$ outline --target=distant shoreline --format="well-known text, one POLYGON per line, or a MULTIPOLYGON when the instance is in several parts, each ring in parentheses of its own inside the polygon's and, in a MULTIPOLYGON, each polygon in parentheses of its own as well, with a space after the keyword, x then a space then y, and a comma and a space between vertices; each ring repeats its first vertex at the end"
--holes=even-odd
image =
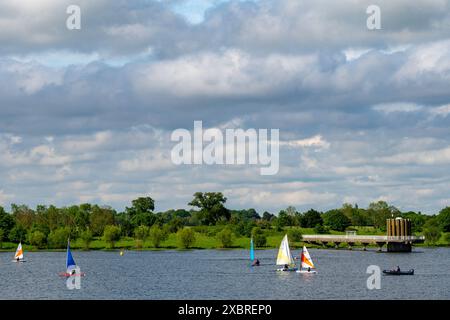
MULTIPOLYGON (((140 248, 132 247, 99 248, 82 249, 84 248, 71 247, 72 251, 79 251, 83 252, 96 251, 110 252, 131 251, 137 252, 142 251, 178 251, 201 250, 217 250, 221 251, 242 250, 249 250, 249 247, 245 247, 237 246, 225 248, 217 247, 200 247, 194 246, 186 249, 175 247, 158 247, 160 248, 149 247, 140 248)), ((301 249, 304 244, 309 248, 316 249, 326 249, 340 251, 362 251, 363 245, 353 245, 351 250, 345 246, 341 246, 337 249, 331 246, 325 247, 317 245, 305 244, 307 243, 299 245, 291 245, 291 249, 301 249)), ((47 248, 41 249, 31 248, 24 246, 25 252, 65 252, 66 248, 56 249, 47 248)), ((446 248, 450 249, 450 246, 445 244, 429 245, 421 244, 413 245, 413 248, 426 248, 430 249, 435 248, 446 248)), ((268 247, 256 248, 254 249, 258 251, 279 249, 277 246, 266 246, 268 247)), ((371 252, 378 251, 376 245, 368 245, 366 250, 371 252)), ((1 248, 0 252, 14 252, 16 248, 1 248)), ((381 252, 387 252, 385 249, 381 252)))

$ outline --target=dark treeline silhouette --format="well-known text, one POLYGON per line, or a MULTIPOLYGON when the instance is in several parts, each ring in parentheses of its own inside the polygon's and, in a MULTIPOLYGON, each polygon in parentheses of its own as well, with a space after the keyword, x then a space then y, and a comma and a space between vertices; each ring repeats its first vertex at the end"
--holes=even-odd
MULTIPOLYGON (((188 226, 200 232, 209 226, 222 226, 227 229, 219 235, 224 243, 229 240, 230 232, 240 236, 253 236, 258 244, 263 245, 265 241, 261 235, 269 230, 282 231, 287 227, 313 228, 315 233, 327 233, 332 230, 343 231, 360 226, 371 226, 375 230, 384 231, 386 227, 386 218, 401 217, 411 219, 414 233, 423 233, 431 241, 437 242, 443 232, 450 232, 450 207, 444 208, 436 215, 426 215, 419 212, 403 212, 383 201, 373 202, 366 208, 359 208, 358 205, 346 204, 339 208, 321 212, 312 209, 299 213, 294 207, 290 206, 275 215, 266 211, 261 214, 254 209, 232 210, 225 207, 226 199, 221 192, 197 192, 189 204, 193 210, 173 209, 162 212, 155 212, 155 201, 150 197, 141 197, 133 200, 130 207, 126 207, 123 212, 118 212, 110 207, 91 204, 84 204, 58 208, 52 205, 48 206, 38 205, 34 210, 25 205, 12 204, 10 212, 6 212, 4 208, 0 206, 0 246, 2 241, 17 242, 21 241, 42 248, 63 248, 66 244, 68 236, 72 239, 81 238, 89 249, 89 242, 98 236, 113 244, 122 237, 134 237, 138 242, 150 237, 155 247, 171 233, 175 233, 188 226)), ((190 235, 181 235, 187 239, 190 235)))

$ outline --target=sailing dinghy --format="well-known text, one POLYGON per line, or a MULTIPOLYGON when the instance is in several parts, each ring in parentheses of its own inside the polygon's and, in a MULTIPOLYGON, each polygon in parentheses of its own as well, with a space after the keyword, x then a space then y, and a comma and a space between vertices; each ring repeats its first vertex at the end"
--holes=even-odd
POLYGON ((302 273, 317 273, 317 271, 313 269, 315 269, 315 268, 314 264, 306 247, 304 245, 301 253, 300 264, 300 269, 295 272, 302 273))
POLYGON ((66 272, 59 273, 61 274, 59 275, 65 277, 76 276, 84 276, 85 274, 86 273, 76 272, 79 271, 79 267, 76 264, 71 253, 70 246, 70 241, 68 240, 67 250, 66 257, 66 272))
POLYGON ((17 248, 15 253, 13 262, 25 262, 21 242, 20 242, 17 248))
POLYGON ((280 246, 277 257, 277 261, 276 264, 281 266, 282 264, 283 268, 278 268, 277 271, 296 271, 295 263, 290 251, 288 239, 287 234, 286 234, 283 239, 280 246))
POLYGON ((259 260, 257 259, 255 259, 254 246, 253 238, 251 238, 250 245, 250 256, 251 266, 259 266, 260 264, 259 260))

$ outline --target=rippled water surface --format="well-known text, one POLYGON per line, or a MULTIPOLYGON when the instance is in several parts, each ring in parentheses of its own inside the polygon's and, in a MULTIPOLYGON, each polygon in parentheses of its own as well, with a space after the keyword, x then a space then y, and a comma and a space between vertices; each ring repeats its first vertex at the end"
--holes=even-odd
POLYGON ((65 279, 58 277, 58 272, 65 271, 65 252, 45 252, 25 253, 27 262, 18 264, 11 261, 12 252, 0 252, 0 299, 201 299, 403 299, 450 299, 450 248, 415 248, 413 253, 385 253, 339 250, 310 249, 310 253, 319 270, 317 274, 280 273, 275 271, 276 250, 259 250, 255 253, 262 263, 261 267, 249 268, 248 250, 139 251, 128 251, 121 257, 118 252, 74 251, 73 256, 86 276, 81 279, 81 288, 73 290, 67 288, 65 279), (369 265, 378 265, 382 269, 392 268, 398 265, 403 269, 415 268, 415 276, 381 276, 381 290, 368 290, 365 284, 369 275, 365 271, 369 265))

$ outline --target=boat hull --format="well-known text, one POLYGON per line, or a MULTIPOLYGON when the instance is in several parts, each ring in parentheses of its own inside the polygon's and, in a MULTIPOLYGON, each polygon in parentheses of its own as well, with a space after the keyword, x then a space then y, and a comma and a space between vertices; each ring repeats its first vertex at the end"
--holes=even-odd
POLYGON ((314 274, 318 272, 314 270, 307 271, 309 270, 298 270, 295 272, 305 274, 314 274))
POLYGON ((64 272, 62 272, 58 274, 60 275, 58 276, 62 277, 66 277, 77 276, 84 277, 85 275, 85 273, 72 274, 64 272))
POLYGON ((388 275, 413 275, 414 273, 414 269, 412 269, 408 271, 404 271, 388 270, 383 270, 383 274, 388 275))
POLYGON ((294 272, 298 270, 297 268, 290 268, 286 269, 282 268, 279 268, 275 271, 288 272, 294 272))

